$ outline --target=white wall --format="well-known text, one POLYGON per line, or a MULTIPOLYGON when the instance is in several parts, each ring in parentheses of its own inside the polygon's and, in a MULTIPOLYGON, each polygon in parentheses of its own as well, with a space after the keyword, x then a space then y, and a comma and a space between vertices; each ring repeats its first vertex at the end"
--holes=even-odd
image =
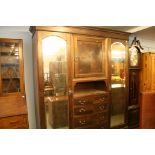
POLYGON ((135 33, 131 35, 130 34, 129 41, 129 45, 130 45, 134 37, 137 37, 137 40, 140 40, 141 45, 144 49, 144 51, 149 52, 155 52, 155 27, 151 27, 147 29, 145 29, 143 30, 135 33))
POLYGON ((30 32, 24 30, 28 27, 0 27, 0 38, 8 38, 19 39, 23 39, 23 49, 24 61, 24 65, 25 83, 25 87, 27 103, 28 112, 29 128, 36 128, 35 113, 34 96, 34 91, 33 72, 32 49, 32 36, 30 32))

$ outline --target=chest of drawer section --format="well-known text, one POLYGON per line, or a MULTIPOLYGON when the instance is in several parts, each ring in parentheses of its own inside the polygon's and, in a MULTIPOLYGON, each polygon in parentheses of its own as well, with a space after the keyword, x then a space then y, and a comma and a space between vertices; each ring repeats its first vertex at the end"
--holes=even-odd
POLYGON ((73 113, 74 111, 73 122, 73 128, 107 128, 108 119, 109 99, 109 94, 104 94, 102 95, 97 95, 87 96, 79 98, 75 98, 74 101, 74 108, 73 113))

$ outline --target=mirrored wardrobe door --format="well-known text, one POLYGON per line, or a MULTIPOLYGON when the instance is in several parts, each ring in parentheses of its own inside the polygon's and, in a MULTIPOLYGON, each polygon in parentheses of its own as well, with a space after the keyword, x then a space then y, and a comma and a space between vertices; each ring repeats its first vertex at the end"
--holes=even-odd
POLYGON ((67 44, 66 40, 58 36, 49 36, 42 39, 42 48, 43 64, 44 84, 44 99, 45 109, 46 127, 49 128, 69 128, 69 112, 68 107, 69 109, 68 95, 68 91, 67 62, 67 44))
POLYGON ((117 41, 113 41, 111 45, 111 96, 112 100, 111 109, 111 127, 116 127, 125 124, 125 120, 127 101, 127 96, 126 98, 127 88, 126 82, 127 78, 126 76, 127 66, 127 55, 126 46, 121 42, 117 41))

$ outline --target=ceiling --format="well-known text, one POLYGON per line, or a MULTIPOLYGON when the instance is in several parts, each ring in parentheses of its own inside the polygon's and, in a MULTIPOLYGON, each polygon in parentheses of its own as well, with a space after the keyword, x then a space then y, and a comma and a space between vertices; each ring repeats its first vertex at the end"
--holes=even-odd
POLYGON ((114 30, 125 32, 133 33, 146 29, 152 27, 150 26, 99 26, 97 27, 102 28, 114 30))
MULTIPOLYGON (((95 26, 95 27, 108 29, 120 31, 132 33, 134 33, 145 29, 150 27, 152 26, 95 26)), ((28 32, 29 30, 29 26, 0 26, 0 30, 5 30, 13 32, 28 32)))

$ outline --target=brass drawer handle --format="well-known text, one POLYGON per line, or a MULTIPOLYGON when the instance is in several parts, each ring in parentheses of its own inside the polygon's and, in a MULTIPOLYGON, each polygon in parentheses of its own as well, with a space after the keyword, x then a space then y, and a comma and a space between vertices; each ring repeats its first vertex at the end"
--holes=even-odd
POLYGON ((87 123, 86 122, 85 120, 80 120, 79 123, 83 125, 87 123))
POLYGON ((102 115, 101 120, 105 119, 104 115, 103 117, 102 115))
POLYGON ((82 105, 83 105, 87 102, 85 100, 81 101, 80 99, 79 103, 82 105))
POLYGON ((103 96, 102 101, 105 101, 105 98, 103 96))
POLYGON ((105 100, 104 96, 103 98, 100 98, 99 101, 104 102, 105 100))
POLYGON ((102 106, 103 109, 105 109, 105 106, 102 106))
POLYGON ((104 110, 105 108, 106 107, 102 105, 100 106, 99 107, 100 110, 104 110))
POLYGON ((83 108, 82 108, 78 111, 81 112, 85 112, 87 110, 83 108))

